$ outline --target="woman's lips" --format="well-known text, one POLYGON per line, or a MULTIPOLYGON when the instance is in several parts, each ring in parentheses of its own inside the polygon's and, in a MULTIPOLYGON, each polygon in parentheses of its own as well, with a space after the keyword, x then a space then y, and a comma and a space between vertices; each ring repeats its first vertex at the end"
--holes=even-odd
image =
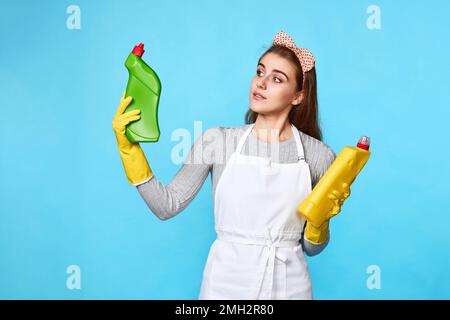
POLYGON ((252 93, 254 94, 252 95, 255 100, 264 100, 267 99, 262 96, 256 93, 252 93))

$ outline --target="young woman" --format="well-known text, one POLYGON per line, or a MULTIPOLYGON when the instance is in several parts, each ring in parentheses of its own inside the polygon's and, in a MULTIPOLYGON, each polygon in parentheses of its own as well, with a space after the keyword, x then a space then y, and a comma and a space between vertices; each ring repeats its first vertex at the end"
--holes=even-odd
POLYGON ((324 249, 329 240, 328 220, 319 231, 311 229, 304 217, 296 214, 296 208, 311 191, 336 157, 332 149, 321 141, 321 132, 318 122, 318 108, 316 86, 315 58, 307 49, 297 47, 292 39, 286 32, 280 31, 276 35, 270 48, 260 57, 250 90, 250 108, 245 116, 246 124, 238 127, 220 127, 207 129, 194 143, 183 165, 170 183, 165 187, 153 174, 139 144, 130 143, 125 136, 125 128, 128 123, 139 119, 139 110, 123 113, 132 98, 122 98, 113 123, 121 157, 129 183, 134 184, 151 211, 162 220, 172 218, 184 209, 193 200, 210 172, 212 177, 216 238, 211 247, 204 270, 199 299, 312 299, 310 276, 304 254, 316 255, 324 249))

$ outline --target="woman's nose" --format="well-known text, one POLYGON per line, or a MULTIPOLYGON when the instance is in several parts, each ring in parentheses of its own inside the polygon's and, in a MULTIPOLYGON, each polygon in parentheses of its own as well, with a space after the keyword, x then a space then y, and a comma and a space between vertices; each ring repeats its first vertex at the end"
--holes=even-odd
POLYGON ((264 88, 264 90, 266 86, 265 79, 265 78, 261 78, 257 80, 257 87, 260 88, 264 88))

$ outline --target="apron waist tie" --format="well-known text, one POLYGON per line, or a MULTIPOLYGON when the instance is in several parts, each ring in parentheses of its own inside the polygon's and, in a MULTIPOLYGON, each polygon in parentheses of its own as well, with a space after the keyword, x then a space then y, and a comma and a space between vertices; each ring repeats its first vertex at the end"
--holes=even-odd
POLYGON ((257 273, 257 281, 255 287, 254 299, 257 299, 261 291, 265 273, 267 271, 269 283, 269 299, 272 299, 273 283, 275 262, 275 258, 277 258, 284 263, 284 286, 286 286, 287 278, 286 269, 285 265, 288 259, 285 255, 277 251, 277 248, 282 247, 291 247, 296 251, 301 248, 300 238, 280 240, 275 242, 272 239, 269 226, 265 226, 264 232, 264 236, 256 236, 244 233, 229 232, 222 230, 216 230, 218 235, 217 239, 219 240, 250 245, 258 245, 267 247, 268 249, 267 253, 263 259, 257 273))

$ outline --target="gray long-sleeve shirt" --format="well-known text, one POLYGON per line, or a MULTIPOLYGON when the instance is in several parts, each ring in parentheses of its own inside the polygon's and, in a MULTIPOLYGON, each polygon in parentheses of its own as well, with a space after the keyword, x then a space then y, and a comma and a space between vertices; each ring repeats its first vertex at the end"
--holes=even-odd
MULTIPOLYGON (((229 158, 236 148, 239 140, 250 124, 233 127, 216 127, 207 129, 196 140, 192 146, 182 166, 170 183, 166 186, 161 183, 155 175, 149 181, 135 186, 151 211, 161 220, 166 220, 173 217, 186 208, 198 193, 209 173, 211 173, 212 183, 212 196, 213 204, 217 184, 229 158)), ((293 136, 287 140, 276 143, 266 142, 257 138, 253 130, 244 143, 242 154, 270 158, 273 162, 286 163, 297 162, 297 147, 293 136)), ((306 161, 309 165, 311 174, 312 188, 314 187, 332 163, 336 157, 332 149, 324 143, 298 130, 303 147, 306 161)), ((316 245, 306 240, 302 237, 303 250, 310 256, 320 253, 328 243, 329 237, 324 244, 316 245)))

